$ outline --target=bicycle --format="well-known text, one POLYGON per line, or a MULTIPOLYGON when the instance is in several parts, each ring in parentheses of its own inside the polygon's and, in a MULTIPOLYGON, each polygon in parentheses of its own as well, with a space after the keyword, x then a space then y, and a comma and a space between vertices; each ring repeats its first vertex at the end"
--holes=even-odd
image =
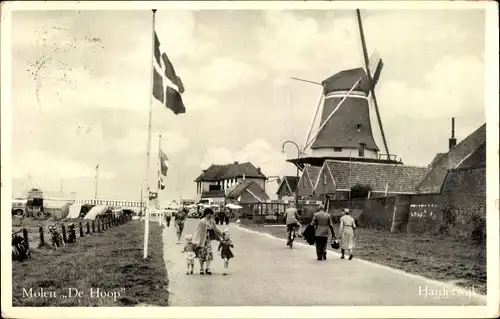
POLYGON ((291 250, 293 247, 293 243, 296 236, 296 227, 294 226, 288 226, 287 235, 287 244, 290 248, 291 250))

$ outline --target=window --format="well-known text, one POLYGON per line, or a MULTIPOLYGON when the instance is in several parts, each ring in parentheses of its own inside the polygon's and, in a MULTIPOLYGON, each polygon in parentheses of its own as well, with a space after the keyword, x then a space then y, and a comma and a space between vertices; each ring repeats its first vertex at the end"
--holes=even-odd
POLYGON ((357 124, 356 128, 357 126, 357 131, 360 132, 361 132, 362 126, 362 124, 357 124))
POLYGON ((358 156, 360 157, 364 157, 364 153, 365 145, 366 144, 360 143, 358 149, 358 156))
POLYGON ((342 150, 343 149, 339 147, 335 147, 333 148, 334 152, 341 152, 342 150))
POLYGON ((323 184, 326 185, 327 183, 327 178, 326 173, 323 173, 323 184))

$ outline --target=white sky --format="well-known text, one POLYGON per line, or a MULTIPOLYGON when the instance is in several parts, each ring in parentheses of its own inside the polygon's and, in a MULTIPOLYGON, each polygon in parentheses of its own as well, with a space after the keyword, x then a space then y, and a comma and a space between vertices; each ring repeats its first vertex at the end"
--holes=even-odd
MULTIPOLYGON (((170 199, 193 197, 196 191, 195 178, 211 163, 223 164, 234 161, 251 161, 267 175, 295 174, 295 168, 284 160, 295 155, 293 147, 281 154, 281 144, 289 138, 303 144, 321 89, 317 86, 290 80, 291 76, 320 81, 343 69, 363 66, 362 57, 354 10, 262 11, 237 10, 229 11, 180 11, 158 10, 156 28, 162 48, 166 50, 186 88, 183 96, 187 112, 177 116, 154 100, 153 109, 154 132, 163 134, 162 148, 171 159, 166 192, 159 196, 170 199)), ((141 182, 145 177, 146 146, 150 92, 151 44, 151 10, 133 11, 17 11, 12 14, 12 51, 13 189, 15 195, 29 186, 26 175, 30 174, 44 190, 59 190, 61 181, 65 191, 74 191, 80 196, 94 196, 94 167, 100 163, 99 197, 139 199, 141 182)), ((459 141, 485 122, 484 81, 485 13, 479 10, 401 11, 364 10, 362 14, 369 52, 376 49, 386 64, 376 91, 390 152, 402 158, 406 164, 427 165, 437 152, 447 151, 451 117, 456 117, 456 134, 459 141)), ((383 149, 377 123, 372 124, 379 148, 383 149)), ((158 136, 152 140, 152 160, 156 160, 158 136)), ((152 181, 156 173, 151 169, 152 181)))

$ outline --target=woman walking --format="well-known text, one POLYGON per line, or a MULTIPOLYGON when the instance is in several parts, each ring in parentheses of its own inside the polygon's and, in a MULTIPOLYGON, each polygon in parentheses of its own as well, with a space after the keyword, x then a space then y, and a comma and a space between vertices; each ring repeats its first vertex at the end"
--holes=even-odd
POLYGON ((341 259, 345 259, 345 249, 349 250, 349 260, 352 260, 353 256, 353 250, 355 246, 355 229, 356 227, 354 217, 350 216, 350 212, 348 208, 344 209, 344 215, 340 219, 340 226, 341 248, 341 259))
POLYGON ((199 259, 200 267, 200 275, 205 275, 203 274, 211 275, 210 265, 213 258, 213 252, 211 242, 213 240, 220 240, 221 235, 219 230, 216 225, 214 219, 214 213, 212 209, 206 208, 203 212, 203 217, 197 222, 196 229, 195 233, 193 237, 193 242, 197 245, 197 249, 196 254, 199 259))
POLYGON ((175 221, 175 225, 177 232, 177 237, 178 239, 177 244, 180 244, 185 222, 187 215, 184 209, 180 208, 176 213, 174 217, 175 221))

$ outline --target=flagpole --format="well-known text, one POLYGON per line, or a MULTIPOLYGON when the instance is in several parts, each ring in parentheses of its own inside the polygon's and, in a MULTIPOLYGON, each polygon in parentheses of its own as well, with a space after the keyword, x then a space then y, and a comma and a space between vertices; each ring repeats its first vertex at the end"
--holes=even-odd
POLYGON ((158 165, 157 174, 157 181, 158 179, 157 186, 157 190, 158 194, 157 197, 159 201, 159 194, 161 187, 160 183, 161 179, 161 160, 162 160, 160 155, 161 145, 161 134, 159 134, 159 139, 158 152, 157 167, 158 165))
MULTIPOLYGON (((160 155, 161 145, 161 134, 159 134, 158 154, 157 163, 157 196, 156 201, 157 205, 157 209, 161 209, 160 201, 159 200, 159 196, 162 184, 161 179, 161 159, 160 155)), ((162 210, 157 210, 157 213, 159 217, 158 220, 159 224, 162 225, 163 219, 163 215, 162 210)))
POLYGON ((99 163, 96 167, 96 171, 95 184, 95 194, 94 198, 97 199, 98 185, 98 181, 99 167, 99 163))
POLYGON ((151 82, 150 94, 149 111, 149 117, 147 147, 146 181, 147 185, 147 193, 146 206, 145 219, 144 242, 144 251, 143 258, 146 259, 148 254, 149 218, 149 202, 150 188, 149 177, 150 161, 150 157, 152 122, 152 115, 153 93, 153 86, 154 56, 155 34, 155 19, 156 9, 152 9, 153 14, 152 21, 152 28, 151 59, 151 76, 150 74, 151 82))

